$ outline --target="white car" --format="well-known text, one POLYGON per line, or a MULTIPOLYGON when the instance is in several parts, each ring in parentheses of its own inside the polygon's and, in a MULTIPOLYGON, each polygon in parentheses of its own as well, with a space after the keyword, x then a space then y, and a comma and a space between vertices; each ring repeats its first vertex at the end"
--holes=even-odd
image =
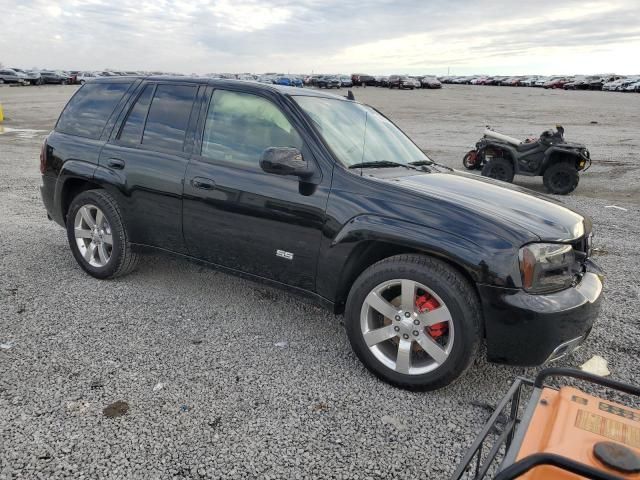
POLYGON ((628 84, 624 89, 625 92, 640 92, 640 80, 637 80, 633 82, 628 84))
POLYGON ((639 81, 640 81, 640 77, 636 76, 632 76, 634 77, 628 77, 623 80, 619 83, 612 87, 610 87, 610 91, 626 91, 627 87, 639 81))
POLYGON ((604 91, 614 91, 620 86, 627 81, 627 77, 623 77, 618 79, 606 82, 603 84, 602 89, 604 91))
POLYGON ((87 82, 95 79, 99 77, 95 72, 91 72, 85 71, 84 72, 80 72, 78 73, 76 78, 76 82, 82 85, 83 85, 87 82))
POLYGON ((530 87, 534 86, 535 82, 537 81, 539 77, 537 76, 533 76, 524 79, 520 81, 521 86, 525 86, 530 87))
POLYGON ((538 87, 543 87, 546 82, 550 80, 551 77, 547 76, 541 76, 534 82, 533 86, 538 87))

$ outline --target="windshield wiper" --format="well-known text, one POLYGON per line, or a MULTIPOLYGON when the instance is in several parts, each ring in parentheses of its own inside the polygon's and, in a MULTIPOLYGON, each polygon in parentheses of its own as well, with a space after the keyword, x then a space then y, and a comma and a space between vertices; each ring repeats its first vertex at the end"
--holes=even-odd
POLYGON ((363 162, 356 164, 348 166, 349 169, 364 168, 382 168, 399 167, 403 167, 409 169, 418 170, 414 167, 412 165, 395 162, 391 161, 384 160, 380 161, 373 161, 363 162))
POLYGON ((450 170, 450 171, 454 171, 454 169, 431 160, 424 160, 422 161, 411 162, 408 164, 416 166, 434 166, 450 170))

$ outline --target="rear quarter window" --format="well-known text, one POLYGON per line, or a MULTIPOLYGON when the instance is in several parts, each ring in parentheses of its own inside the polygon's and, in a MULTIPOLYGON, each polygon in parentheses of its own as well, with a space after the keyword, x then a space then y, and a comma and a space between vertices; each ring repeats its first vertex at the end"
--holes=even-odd
POLYGON ((87 83, 73 96, 63 111, 56 126, 56 131, 72 135, 95 139, 99 139, 106 124, 116 106, 133 82, 118 82, 116 83, 87 83))

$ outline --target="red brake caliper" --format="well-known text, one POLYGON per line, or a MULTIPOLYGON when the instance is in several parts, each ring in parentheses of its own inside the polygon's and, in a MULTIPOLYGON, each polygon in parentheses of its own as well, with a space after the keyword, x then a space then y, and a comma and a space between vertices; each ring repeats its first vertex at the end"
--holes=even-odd
MULTIPOLYGON (((418 312, 422 313, 426 311, 432 311, 440 306, 439 302, 433 297, 427 293, 416 297, 416 305, 418 312)), ((444 335, 448 332, 448 322, 441 322, 426 328, 427 333, 433 338, 436 339, 444 335)))

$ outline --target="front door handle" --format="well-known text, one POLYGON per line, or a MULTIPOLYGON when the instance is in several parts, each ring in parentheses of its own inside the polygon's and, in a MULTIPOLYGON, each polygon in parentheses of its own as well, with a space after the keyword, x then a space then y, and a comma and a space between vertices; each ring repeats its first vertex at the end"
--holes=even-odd
POLYGON ((110 158, 107 163, 109 167, 113 168, 114 169, 120 170, 124 169, 125 163, 123 160, 115 158, 110 158))
POLYGON ((210 179, 202 177, 196 177, 191 180, 191 185, 195 188, 206 190, 210 190, 214 189, 215 185, 214 181, 210 179))

